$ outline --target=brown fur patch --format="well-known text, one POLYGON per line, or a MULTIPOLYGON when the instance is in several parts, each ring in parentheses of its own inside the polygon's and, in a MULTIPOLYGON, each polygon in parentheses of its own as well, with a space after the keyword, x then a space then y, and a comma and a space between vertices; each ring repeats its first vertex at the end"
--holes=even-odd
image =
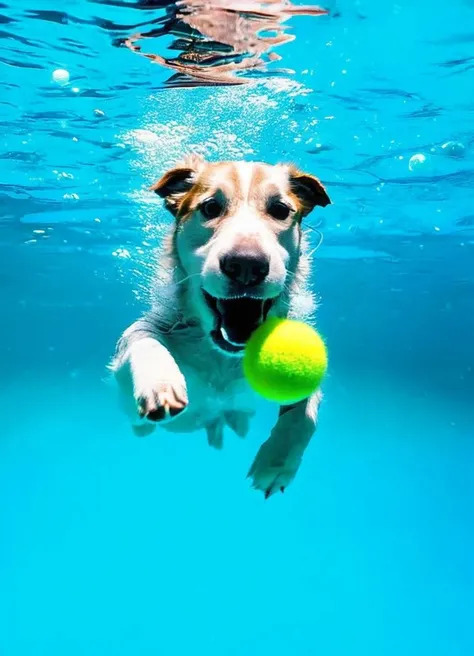
POLYGON ((177 218, 181 221, 187 220, 192 214, 194 210, 197 206, 199 197, 204 193, 205 189, 198 181, 178 202, 177 205, 177 218))
POLYGON ((310 213, 316 206, 325 207, 332 203, 321 181, 317 177, 302 172, 294 166, 289 166, 290 195, 297 206, 302 217, 310 213))
MULTIPOLYGON (((166 208, 180 221, 187 220, 205 196, 213 196, 219 188, 233 206, 237 202, 245 202, 247 190, 243 189, 238 167, 236 162, 224 162, 210 163, 197 156, 190 155, 178 166, 164 174, 150 189, 165 199, 166 208)), ((262 203, 270 190, 276 194, 287 195, 297 210, 297 218, 301 219, 311 212, 315 206, 324 207, 331 203, 323 184, 315 176, 301 172, 297 167, 290 164, 287 168, 287 176, 288 187, 281 189, 277 180, 271 181, 269 185, 265 185, 270 178, 269 173, 270 167, 261 163, 254 163, 249 190, 258 197, 260 189, 262 203)))

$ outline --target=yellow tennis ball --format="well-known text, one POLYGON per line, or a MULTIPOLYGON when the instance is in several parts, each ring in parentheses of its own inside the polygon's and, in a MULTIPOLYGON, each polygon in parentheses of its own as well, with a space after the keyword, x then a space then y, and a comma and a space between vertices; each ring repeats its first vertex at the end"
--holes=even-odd
POLYGON ((249 384, 255 391, 268 400, 284 404, 295 403, 308 397, 319 387, 327 368, 327 353, 325 344, 320 335, 309 325, 299 321, 270 317, 252 334, 246 345, 243 360, 244 374, 249 384))

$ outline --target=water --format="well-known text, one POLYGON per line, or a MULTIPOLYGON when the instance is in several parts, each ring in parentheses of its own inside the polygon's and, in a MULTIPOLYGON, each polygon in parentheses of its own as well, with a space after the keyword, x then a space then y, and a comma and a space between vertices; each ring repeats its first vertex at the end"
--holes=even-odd
MULTIPOLYGON (((338 656, 466 656, 473 653, 474 575, 473 567, 474 221, 471 192, 474 183, 473 2, 457 0, 447 5, 426 2, 329 1, 329 16, 295 16, 286 21, 296 39, 273 49, 282 60, 263 54, 263 68, 245 69, 219 87, 167 68, 122 45, 133 34, 160 28, 159 34, 140 41, 144 52, 171 59, 186 51, 186 35, 169 36, 174 14, 151 3, 66 1, 59 7, 51 0, 11 0, 0 8, 0 117, 3 135, 0 156, 1 405, 3 425, 0 441, 0 652, 1 656, 81 655, 282 654, 338 656), (316 255, 315 280, 321 299, 319 326, 330 346, 331 364, 319 431, 291 488, 267 501, 249 488, 244 475, 269 426, 265 416, 244 443, 228 437, 222 454, 208 449, 203 435, 134 439, 103 377, 116 338, 144 307, 151 248, 158 244, 170 220, 145 188, 190 148, 211 158, 290 159, 323 178, 335 204, 307 220, 316 247, 320 230, 325 238, 316 255), (56 68, 70 72, 65 86, 51 79, 56 68)), ((212 66, 222 65, 228 51, 214 45, 212 66)), ((234 61, 249 61, 253 53, 243 52, 234 61)))

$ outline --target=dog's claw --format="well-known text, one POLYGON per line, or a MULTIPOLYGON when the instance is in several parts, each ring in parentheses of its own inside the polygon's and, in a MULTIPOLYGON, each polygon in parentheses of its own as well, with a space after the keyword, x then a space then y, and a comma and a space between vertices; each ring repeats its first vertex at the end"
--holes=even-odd
POLYGON ((172 419, 181 413, 186 410, 188 401, 185 388, 182 389, 169 383, 167 384, 162 384, 160 388, 148 390, 138 395, 137 400, 137 414, 142 419, 146 417, 151 422, 158 423, 172 419))
POLYGON ((274 494, 279 493, 284 493, 296 474, 300 461, 299 453, 284 450, 287 446, 283 443, 283 437, 278 432, 274 432, 270 438, 261 446, 250 469, 249 475, 253 487, 261 491, 267 499, 274 494))

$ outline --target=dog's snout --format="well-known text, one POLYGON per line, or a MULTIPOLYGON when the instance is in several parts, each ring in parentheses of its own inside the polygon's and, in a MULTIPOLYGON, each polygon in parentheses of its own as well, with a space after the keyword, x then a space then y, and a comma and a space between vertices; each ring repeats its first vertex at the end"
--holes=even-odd
POLYGON ((263 282, 269 273, 270 268, 268 258, 262 253, 234 253, 225 254, 220 260, 220 267, 222 272, 233 282, 239 283, 248 286, 255 286, 263 282))

